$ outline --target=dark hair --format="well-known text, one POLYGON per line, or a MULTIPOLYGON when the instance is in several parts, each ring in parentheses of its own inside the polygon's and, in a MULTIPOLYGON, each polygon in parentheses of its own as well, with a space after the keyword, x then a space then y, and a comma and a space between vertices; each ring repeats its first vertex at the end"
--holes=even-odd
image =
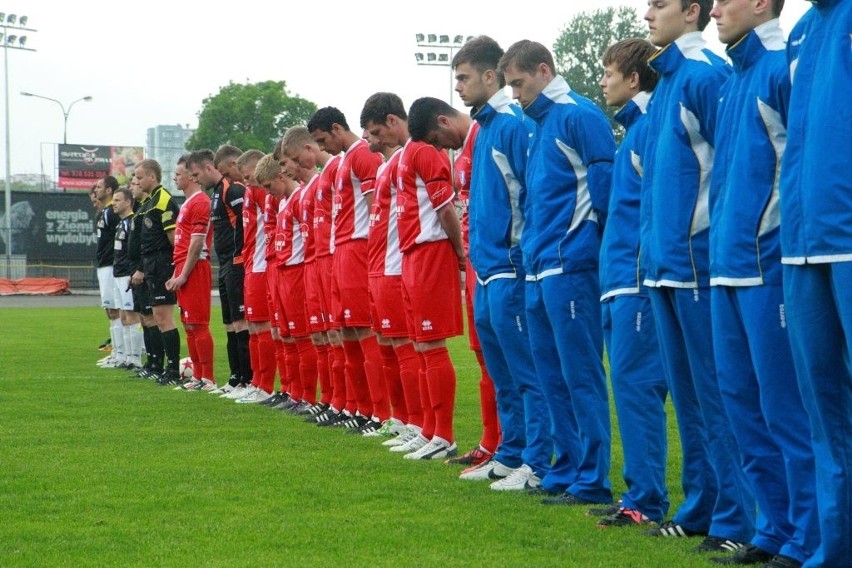
POLYGON ((213 162, 214 167, 218 168, 222 162, 232 159, 236 160, 240 156, 244 153, 242 150, 232 145, 225 144, 220 146, 217 150, 214 157, 213 162))
POLYGON ((119 186, 117 179, 113 176, 109 175, 103 178, 104 187, 108 189, 113 193, 118 190, 119 186))
POLYGON ((698 4, 700 9, 699 16, 697 23, 699 31, 703 31, 711 20, 710 13, 712 9, 714 0, 681 0, 682 11, 687 11, 692 4, 698 4))
POLYGON ((631 38, 614 43, 605 50, 602 59, 604 66, 615 65, 620 72, 626 77, 634 73, 638 74, 640 91, 652 91, 656 86, 658 79, 658 75, 648 63, 649 58, 658 50, 651 43, 643 39, 631 38))
POLYGON ((411 106, 408 113, 409 117, 409 133, 413 141, 419 141, 423 140, 432 132, 438 129, 437 117, 440 115, 453 116, 460 114, 459 112, 443 100, 432 97, 423 97, 416 100, 411 106))
POLYGON ((149 173, 153 173, 158 183, 162 181, 162 169, 160 165, 156 160, 150 159, 144 159, 136 164, 136 169, 142 169, 149 173))
POLYGON ((177 159, 176 165, 184 165, 185 168, 188 168, 188 162, 190 155, 188 154, 182 154, 178 160, 177 159))
POLYGON ((510 65, 514 65, 517 70, 532 74, 536 74, 539 64, 544 63, 549 67, 552 75, 556 75, 555 63, 552 55, 548 49, 540 43, 529 40, 522 40, 512 44, 501 58, 498 65, 498 70, 502 75, 510 65))
POLYGON ((483 73, 488 70, 493 70, 497 73, 500 87, 505 86, 505 81, 503 75, 498 68, 500 60, 504 52, 497 42, 488 36, 480 35, 469 40, 463 45, 453 58, 452 65, 454 69, 459 65, 467 63, 476 69, 479 73, 483 73))
POLYGON ((313 132, 316 130, 321 130, 325 132, 331 132, 334 124, 338 124, 346 130, 350 130, 343 113, 335 107, 323 107, 317 111, 308 122, 307 127, 309 132, 313 132))
POLYGON ((130 190, 122 187, 123 188, 116 189, 114 192, 114 196, 118 194, 120 194, 123 196, 127 199, 128 199, 132 206, 134 200, 132 194, 130 190))
POLYGON ((371 122, 375 124, 384 124, 387 120, 388 115, 395 115, 403 120, 407 120, 407 114, 403 103, 400 97, 393 93, 383 92, 379 92, 370 96, 366 101, 360 115, 360 126, 365 129, 367 124, 371 122))
POLYGON ((773 16, 778 17, 780 16, 783 9, 785 0, 773 0, 772 5, 772 10, 773 16))
POLYGON ((192 152, 188 155, 184 167, 189 168, 193 165, 203 166, 206 163, 214 164, 215 162, 214 155, 212 151, 208 149, 203 149, 192 152))

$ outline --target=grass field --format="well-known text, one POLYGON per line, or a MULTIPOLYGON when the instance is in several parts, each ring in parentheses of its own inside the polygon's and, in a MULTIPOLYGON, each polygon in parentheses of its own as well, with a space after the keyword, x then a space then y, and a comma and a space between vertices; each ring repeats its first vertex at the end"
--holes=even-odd
MULTIPOLYGON (((459 468, 441 463, 413 462, 386 451, 376 439, 356 437, 304 424, 300 418, 254 405, 238 405, 204 393, 177 392, 114 370, 98 369, 93 363, 103 355, 95 349, 108 332, 104 314, 93 308, 0 309, 0 566, 297 566, 313 564, 359 566, 690 566, 710 563, 688 552, 697 542, 652 539, 633 529, 598 529, 582 509, 541 506, 533 496, 492 492, 486 484, 458 481, 459 468)), ((460 337, 450 347, 458 371, 457 440, 462 452, 477 442, 480 430, 476 363, 460 337)), ((669 482, 673 507, 681 502, 679 448, 671 423, 669 482)), ((613 465, 611 477, 616 495, 622 491, 620 445, 613 416, 613 465)), ((220 381, 226 369, 224 348, 216 354, 220 381)), ((221 326, 212 326, 217 347, 225 345, 221 326)))

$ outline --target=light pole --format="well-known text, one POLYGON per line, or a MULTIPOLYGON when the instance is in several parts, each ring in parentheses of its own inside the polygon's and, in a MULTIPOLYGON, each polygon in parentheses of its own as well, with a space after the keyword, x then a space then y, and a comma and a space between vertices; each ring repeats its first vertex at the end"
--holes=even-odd
MULTIPOLYGON (((473 36, 456 35, 452 37, 444 34, 428 34, 416 33, 415 37, 417 46, 431 49, 426 52, 415 52, 415 58, 417 65, 428 66, 440 66, 450 68, 450 80, 449 103, 452 107, 455 82, 452 66, 452 62, 455 52, 467 41, 473 36)), ((454 183, 455 181, 455 151, 448 148, 448 154, 450 162, 450 171, 454 183)))
POLYGON ((452 62, 455 52, 468 40, 473 36, 468 36, 458 35, 452 36, 444 34, 428 34, 418 33, 415 35, 417 47, 430 48, 430 51, 424 52, 415 52, 415 58, 418 65, 427 66, 441 66, 450 68, 450 90, 449 103, 452 107, 453 102, 454 84, 454 76, 452 70, 452 62))
POLYGON ((34 49, 25 47, 28 39, 27 35, 18 35, 22 32, 34 32, 38 31, 27 27, 28 17, 22 15, 19 19, 14 13, 7 16, 5 12, 0 12, 0 45, 4 52, 4 83, 5 105, 5 183, 6 257, 7 277, 11 278, 12 260, 11 186, 10 130, 9 89, 9 72, 8 53, 9 49, 28 51, 35 51, 34 49))
POLYGON ((67 110, 61 101, 48 97, 32 93, 22 91, 20 94, 24 96, 39 98, 57 103, 61 108, 64 118, 64 123, 63 144, 67 144, 67 130, 68 118, 74 105, 78 102, 84 101, 89 102, 93 100, 93 97, 88 95, 72 101, 68 106, 67 110))

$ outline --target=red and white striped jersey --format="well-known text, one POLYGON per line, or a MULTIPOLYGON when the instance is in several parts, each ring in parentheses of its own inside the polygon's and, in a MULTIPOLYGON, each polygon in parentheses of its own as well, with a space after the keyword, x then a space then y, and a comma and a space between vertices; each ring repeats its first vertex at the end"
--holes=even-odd
POLYGON ((449 159, 445 153, 424 142, 415 142, 409 139, 403 149, 397 169, 398 202, 397 207, 401 252, 406 252, 418 244, 449 239, 435 211, 452 202, 454 195, 451 179, 449 159))
POLYGON ((368 270, 370 276, 393 275, 401 275, 402 257, 400 247, 396 208, 398 191, 396 182, 398 162, 402 152, 402 147, 392 155, 388 161, 381 165, 378 171, 370 216, 370 226, 368 238, 368 270))
POLYGON ((302 187, 293 192, 288 198, 281 200, 277 217, 276 240, 276 265, 281 266, 294 266, 304 262, 305 255, 304 244, 300 228, 300 204, 302 187))
POLYGON ((305 248, 305 263, 312 262, 316 257, 316 245, 313 234, 313 222, 314 208, 320 176, 319 171, 305 184, 301 193, 300 216, 300 229, 305 248))
POLYGON ((478 121, 472 121, 462 147, 454 162, 455 186, 457 190, 457 202, 461 210, 460 222, 463 246, 466 255, 469 247, 469 199, 473 152, 476 137, 480 126, 478 121))
POLYGON ((265 257, 267 261, 274 261, 276 255, 275 246, 275 239, 277 224, 277 215, 280 203, 280 199, 271 193, 267 193, 264 202, 264 220, 263 227, 265 238, 265 257))
POLYGON ((264 187, 247 185, 244 193, 242 210, 243 242, 242 257, 246 273, 266 272, 266 241, 264 231, 264 212, 265 200, 268 193, 264 187))
POLYGON ((331 255, 334 251, 334 237, 332 219, 332 207, 335 181, 338 169, 342 160, 341 156, 334 156, 323 167, 316 190, 313 213, 313 233, 315 256, 320 257, 331 255))
POLYGON ((176 221, 174 237, 174 245, 172 257, 175 264, 181 264, 186 260, 192 235, 205 235, 204 243, 199 259, 208 259, 212 240, 212 230, 210 230, 210 219, 211 201, 208 195, 203 191, 199 191, 187 199, 180 208, 176 221))
POLYGON ((373 191, 377 171, 382 162, 382 155, 370 151, 366 140, 360 139, 345 152, 337 172, 334 189, 332 215, 335 247, 354 239, 367 239, 369 225, 369 212, 365 196, 373 191))

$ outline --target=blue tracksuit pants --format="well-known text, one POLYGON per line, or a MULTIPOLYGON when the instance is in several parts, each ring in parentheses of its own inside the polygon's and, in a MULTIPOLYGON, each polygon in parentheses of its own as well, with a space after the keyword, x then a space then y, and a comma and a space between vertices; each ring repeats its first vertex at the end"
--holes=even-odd
POLYGON ((667 435, 665 405, 668 389, 663 370, 650 300, 646 294, 616 296, 602 304, 603 330, 610 366, 611 383, 622 442, 624 458, 623 475, 628 490, 622 494, 622 507, 638 510, 654 521, 661 522, 666 515, 670 506, 665 479, 667 456, 667 435))
POLYGON ((850 482, 852 474, 852 262, 784 266, 784 291, 787 322, 794 362, 804 405, 810 420, 812 441, 816 470, 816 494, 821 544, 806 566, 849 566, 852 558, 852 495, 850 482))
POLYGON ((685 289, 663 287, 649 289, 666 378, 678 421, 681 440, 683 465, 682 478, 685 501, 672 520, 688 529, 739 542, 749 542, 754 534, 755 509, 753 498, 745 482, 739 463, 736 443, 722 405, 716 374, 712 339, 709 288, 685 289))
POLYGON ((498 414, 502 432, 502 438, 494 459, 509 467, 516 468, 526 463, 540 479, 549 472, 553 455, 550 417, 530 348, 525 309, 525 283, 523 279, 494 279, 485 285, 477 284, 475 293, 474 310, 475 323, 486 365, 495 387, 498 414))
POLYGON ((611 503, 612 497, 608 476, 610 467, 610 425, 608 395, 602 360, 603 344, 598 276, 597 270, 548 276, 531 283, 527 288, 526 303, 532 353, 553 420, 553 435, 557 458, 544 486, 548 489, 563 488, 572 495, 594 503, 611 503))

